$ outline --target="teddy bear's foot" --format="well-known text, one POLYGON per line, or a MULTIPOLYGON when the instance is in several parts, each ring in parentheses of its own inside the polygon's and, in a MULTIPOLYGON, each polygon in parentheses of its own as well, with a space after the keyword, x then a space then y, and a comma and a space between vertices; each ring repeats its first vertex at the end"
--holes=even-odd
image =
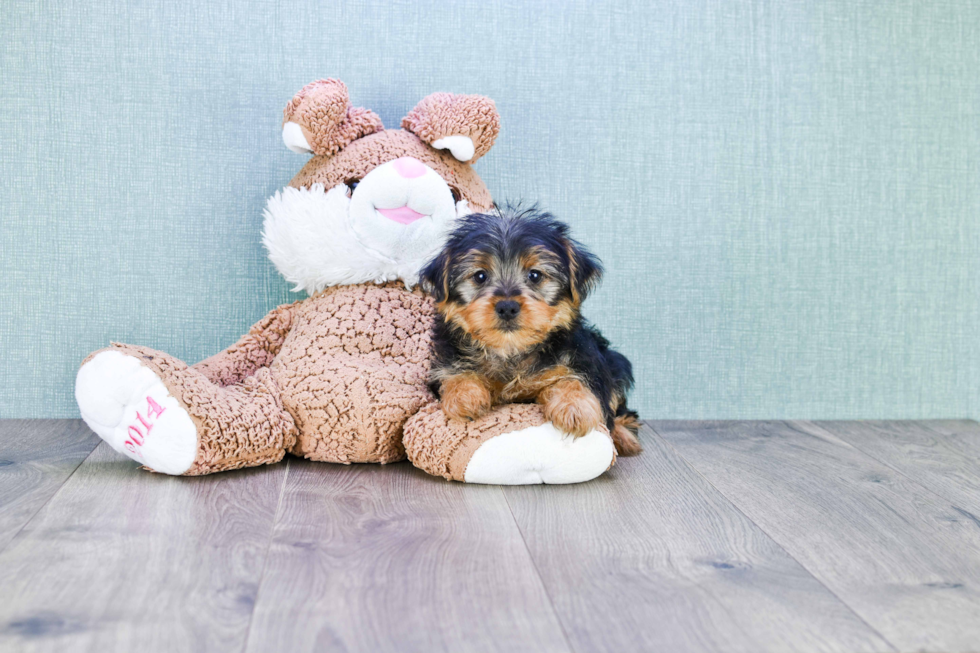
POLYGON ((501 434, 486 441, 474 452, 465 470, 464 482, 505 485, 550 484, 563 484, 584 482, 597 477, 610 468, 615 457, 609 436, 603 431, 593 430, 578 439, 561 431, 548 421, 543 424, 501 434))
POLYGON ((185 473, 193 464, 198 448, 197 429, 189 414, 177 399, 173 397, 159 377, 136 358, 114 350, 99 352, 81 366, 76 379, 76 397, 83 419, 90 428, 117 451, 157 472, 178 475, 185 473))
POLYGON ((577 438, 562 432, 545 419, 540 405, 516 404, 496 407, 490 414, 472 422, 447 418, 438 404, 430 404, 409 420, 405 427, 404 443, 409 459, 418 467, 431 474, 442 476, 448 479, 473 483, 508 485, 577 483, 592 480, 610 468, 616 459, 615 446, 603 426, 577 438))

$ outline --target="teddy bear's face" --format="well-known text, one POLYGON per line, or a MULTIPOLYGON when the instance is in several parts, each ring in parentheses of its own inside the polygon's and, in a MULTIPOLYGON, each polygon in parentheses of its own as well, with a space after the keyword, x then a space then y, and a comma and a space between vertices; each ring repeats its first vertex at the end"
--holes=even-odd
POLYGON ((337 214, 336 220, 346 220, 351 231, 362 245, 413 267, 414 254, 434 256, 456 217, 477 210, 488 210, 491 205, 490 194, 471 166, 458 161, 448 152, 437 150, 422 142, 415 134, 402 130, 383 130, 355 140, 335 155, 314 157, 289 185, 298 188, 310 188, 319 183, 331 198, 327 202, 337 214))
POLYGON ((384 130, 375 113, 349 106, 344 84, 332 79, 307 85, 291 102, 284 113, 283 139, 290 150, 316 153, 291 182, 289 187, 268 201, 264 239, 275 266, 300 289, 315 292, 331 285, 402 279, 410 287, 416 283, 420 268, 440 250, 455 219, 474 210, 487 210, 493 205, 489 192, 470 164, 490 148, 500 126, 493 102, 481 97, 435 94, 422 101, 402 122, 403 130, 384 130))

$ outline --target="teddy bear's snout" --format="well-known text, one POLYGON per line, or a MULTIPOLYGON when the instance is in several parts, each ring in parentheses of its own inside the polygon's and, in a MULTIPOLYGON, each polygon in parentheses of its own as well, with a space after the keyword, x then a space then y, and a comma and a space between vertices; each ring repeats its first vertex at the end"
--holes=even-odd
MULTIPOLYGON (((408 205, 408 199, 405 204, 398 207, 388 208, 376 207, 377 211, 383 216, 400 224, 407 225, 412 223, 421 218, 428 217, 428 214, 415 210, 408 205)), ((391 166, 402 179, 416 179, 423 176, 429 169, 424 163, 412 157, 402 157, 391 162, 391 166)))
POLYGON ((456 216, 455 199, 447 183, 430 167, 417 158, 410 156, 403 156, 378 166, 362 178, 351 194, 351 214, 363 229, 372 224, 379 228, 383 226, 372 219, 372 215, 386 223, 394 222, 405 227, 430 216, 440 224, 456 216))

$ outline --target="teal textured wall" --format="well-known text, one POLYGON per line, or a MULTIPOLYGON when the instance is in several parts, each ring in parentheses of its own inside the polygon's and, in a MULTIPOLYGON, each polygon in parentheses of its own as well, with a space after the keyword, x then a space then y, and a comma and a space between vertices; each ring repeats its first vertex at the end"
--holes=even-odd
POLYGON ((290 180, 306 160, 281 146, 280 110, 296 90, 315 78, 333 76, 348 82, 354 103, 375 109, 391 127, 425 94, 442 90, 487 94, 496 100, 504 122, 498 145, 476 165, 497 199, 534 199, 556 212, 605 260, 609 274, 585 310, 636 364, 636 403, 644 417, 820 418, 980 417, 980 4, 975 2, 865 1, 633 2, 309 2, 5 1, 0 4, 0 416, 75 416, 72 377, 84 354, 114 340, 150 345, 193 362, 228 345, 271 307, 295 297, 265 258, 259 239, 264 198, 290 180))

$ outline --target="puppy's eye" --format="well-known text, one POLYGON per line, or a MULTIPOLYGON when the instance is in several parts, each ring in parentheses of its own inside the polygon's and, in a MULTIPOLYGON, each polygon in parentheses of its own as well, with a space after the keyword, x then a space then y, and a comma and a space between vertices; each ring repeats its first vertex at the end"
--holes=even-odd
POLYGON ((360 180, 355 178, 354 179, 350 179, 345 182, 345 184, 348 188, 347 195, 351 198, 353 191, 357 188, 358 184, 359 186, 360 180))
POLYGON ((474 273, 472 277, 475 283, 481 285, 486 282, 488 277, 486 271, 480 270, 474 273))
POLYGON ((537 284, 543 278, 543 274, 538 270, 532 270, 528 272, 527 277, 528 281, 533 284, 537 284))
POLYGON ((450 187, 450 188, 454 202, 455 203, 457 203, 461 201, 462 197, 460 192, 454 187, 450 187))

